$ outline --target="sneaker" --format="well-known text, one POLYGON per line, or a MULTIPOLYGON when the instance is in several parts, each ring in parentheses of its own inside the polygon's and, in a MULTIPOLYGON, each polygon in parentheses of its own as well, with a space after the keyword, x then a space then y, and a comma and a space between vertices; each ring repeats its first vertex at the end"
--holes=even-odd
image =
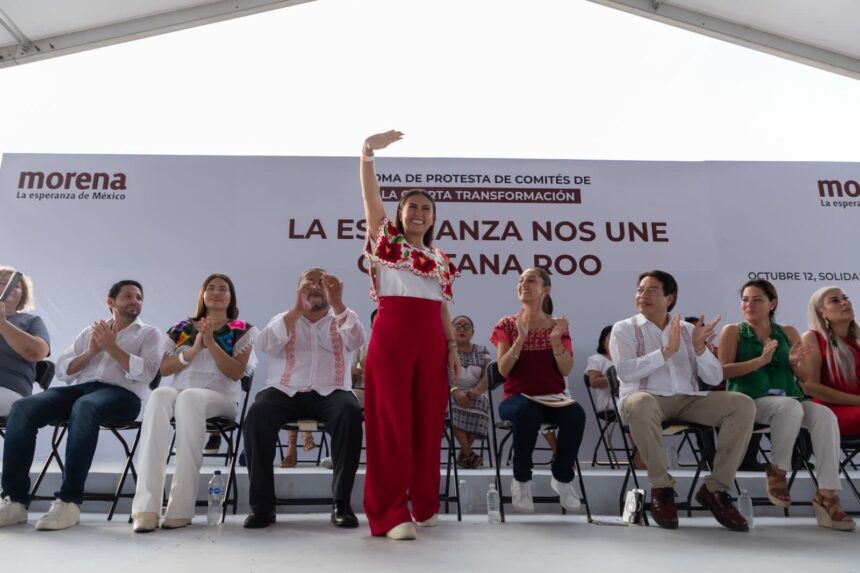
POLYGON ((433 514, 431 517, 423 521, 417 521, 416 524, 419 527, 423 527, 427 528, 438 527, 438 514, 433 514))
POLYGON ((573 481, 565 483, 559 482, 553 477, 551 480, 550 484, 552 488, 559 496, 562 507, 568 511, 574 512, 579 510, 581 506, 581 501, 575 489, 573 481))
POLYGON ((28 518, 27 509, 23 504, 11 501, 10 497, 6 497, 0 500, 0 527, 5 526, 26 523, 28 518))
POLYGON ((35 530, 60 530, 69 528, 80 523, 80 509, 79 505, 71 502, 66 502, 56 499, 52 504, 48 512, 36 523, 35 530))
POLYGON ((320 462, 320 466, 327 469, 333 469, 333 461, 331 457, 324 457, 320 462))
POLYGON ((413 540, 417 538, 415 527, 413 523, 409 521, 400 524, 394 527, 387 532, 386 535, 389 539, 398 540, 413 540))
POLYGON ((511 486, 511 490, 512 504, 518 511, 530 513, 534 511, 534 507, 531 489, 531 481, 522 482, 512 479, 511 486))
POLYGON ((221 434, 214 433, 209 435, 208 440, 204 446, 203 453, 209 455, 216 454, 219 452, 221 445, 221 434))

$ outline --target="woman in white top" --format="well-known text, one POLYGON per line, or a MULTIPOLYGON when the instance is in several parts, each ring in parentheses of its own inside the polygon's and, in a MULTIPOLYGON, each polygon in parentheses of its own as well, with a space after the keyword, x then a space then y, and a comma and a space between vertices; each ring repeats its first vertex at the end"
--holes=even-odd
POLYGON ((595 404, 596 410, 600 412, 612 409, 611 395, 611 391, 606 374, 607 370, 612 366, 608 345, 612 329, 611 325, 603 328, 600 334, 597 350, 597 354, 589 356, 587 360, 586 370, 592 390, 592 394, 595 404))
POLYGON ((452 296, 451 285, 457 271, 442 251, 432 246, 436 213, 434 199, 424 190, 414 189, 401 193, 394 220, 387 219, 374 168, 373 153, 402 138, 401 132, 391 131, 369 137, 364 143, 360 171, 368 238, 365 251, 371 276, 371 298, 378 301, 378 309, 369 344, 365 372, 365 427, 367 466, 364 503, 372 534, 397 539, 414 539, 416 534, 413 519, 420 526, 436 526, 439 506, 440 454, 449 385, 449 369, 457 377, 460 365, 447 304, 452 296))
POLYGON ((162 529, 178 528, 190 525, 195 509, 202 455, 202 444, 206 429, 206 418, 220 416, 235 418, 241 378, 252 372, 257 362, 252 349, 259 330, 250 324, 239 320, 235 288, 229 276, 214 273, 205 280, 199 292, 195 317, 180 322, 168 330, 161 366, 162 376, 174 376, 171 385, 160 387, 152 393, 146 406, 143 420, 136 491, 132 506, 134 532, 149 532, 158 527, 164 487, 171 426, 170 419, 175 417, 176 433, 176 465, 162 529))

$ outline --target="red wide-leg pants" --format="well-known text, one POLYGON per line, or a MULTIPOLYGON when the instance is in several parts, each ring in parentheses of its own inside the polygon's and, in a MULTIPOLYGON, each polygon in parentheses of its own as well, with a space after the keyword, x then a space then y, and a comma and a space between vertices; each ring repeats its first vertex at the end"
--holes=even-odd
POLYGON ((448 393, 447 348, 441 321, 441 302, 411 297, 380 297, 369 345, 365 375, 365 428, 367 464, 364 497, 364 507, 373 535, 382 535, 400 523, 425 520, 439 512, 440 455, 448 393), (411 502, 411 512, 406 502, 411 502))

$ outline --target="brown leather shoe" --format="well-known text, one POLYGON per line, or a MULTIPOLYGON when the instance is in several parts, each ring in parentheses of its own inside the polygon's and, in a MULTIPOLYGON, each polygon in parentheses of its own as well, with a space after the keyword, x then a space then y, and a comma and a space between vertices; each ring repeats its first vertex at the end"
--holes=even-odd
POLYGON ((697 501, 711 512, 720 524, 729 529, 735 531, 747 532, 749 529, 747 522, 734 506, 728 493, 726 492, 710 492, 703 484, 695 496, 697 501))
POLYGON ((677 510, 675 502, 675 490, 669 486, 664 488, 651 488, 651 501, 650 512, 653 519, 661 528, 670 529, 678 529, 678 521, 677 510))

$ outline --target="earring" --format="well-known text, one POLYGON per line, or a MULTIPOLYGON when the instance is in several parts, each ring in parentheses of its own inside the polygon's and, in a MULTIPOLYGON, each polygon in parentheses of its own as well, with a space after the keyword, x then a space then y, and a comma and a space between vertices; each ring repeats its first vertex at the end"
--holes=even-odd
POLYGON ((830 321, 825 316, 824 318, 825 328, 828 330, 830 330, 830 321))

